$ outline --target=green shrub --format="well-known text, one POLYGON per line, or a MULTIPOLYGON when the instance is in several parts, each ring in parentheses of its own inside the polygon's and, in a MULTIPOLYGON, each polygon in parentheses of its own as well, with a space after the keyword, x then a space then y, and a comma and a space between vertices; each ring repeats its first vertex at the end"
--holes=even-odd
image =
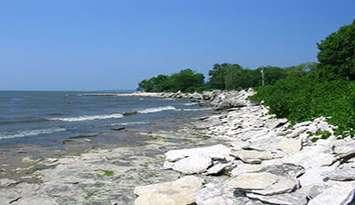
POLYGON ((265 105, 269 106, 272 113, 274 113, 279 117, 285 117, 294 123, 313 119, 322 116, 329 117, 329 122, 337 126, 338 135, 350 130, 355 129, 355 99, 354 95, 355 91, 354 82, 342 80, 324 81, 319 81, 310 74, 304 77, 290 77, 279 81, 272 85, 257 88, 257 94, 250 98, 257 101, 264 101, 265 105))

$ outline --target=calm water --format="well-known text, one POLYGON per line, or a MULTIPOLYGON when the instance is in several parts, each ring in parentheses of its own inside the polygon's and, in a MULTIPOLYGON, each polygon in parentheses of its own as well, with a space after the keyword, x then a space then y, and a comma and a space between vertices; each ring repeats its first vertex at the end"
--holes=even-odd
POLYGON ((114 132, 112 128, 121 126, 147 128, 153 123, 161 125, 167 124, 196 117, 208 109, 199 106, 199 105, 183 100, 180 101, 148 97, 106 96, 97 96, 87 92, 44 92, 0 91, 0 144, 15 144, 19 143, 46 144, 60 144, 63 139, 83 135, 114 132), (137 114, 126 116, 122 114, 128 112, 137 112, 137 114))

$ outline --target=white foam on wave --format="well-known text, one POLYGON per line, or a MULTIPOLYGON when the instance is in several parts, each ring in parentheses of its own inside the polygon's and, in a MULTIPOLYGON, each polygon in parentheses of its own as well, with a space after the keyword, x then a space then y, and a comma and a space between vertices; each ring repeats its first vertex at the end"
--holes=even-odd
POLYGON ((182 109, 182 111, 205 111, 212 110, 212 108, 193 108, 189 109, 191 108, 185 108, 187 109, 182 109))
POLYGON ((117 114, 100 115, 90 115, 92 116, 87 115, 76 117, 57 118, 49 118, 49 120, 63 121, 68 122, 88 121, 93 120, 99 120, 115 118, 122 118, 123 116, 122 114, 116 113, 117 114))
POLYGON ((57 132, 62 132, 67 130, 63 128, 50 128, 48 129, 39 129, 33 130, 21 131, 15 134, 0 134, 0 139, 5 139, 18 138, 30 136, 34 136, 44 134, 49 134, 57 132))
POLYGON ((189 103, 184 103, 185 106, 191 106, 199 104, 196 102, 191 102, 189 103))
MULTIPOLYGON (((119 123, 117 124, 125 126, 132 125, 138 125, 149 124, 149 122, 143 121, 131 121, 133 122, 128 122, 119 123)), ((114 123, 113 125, 115 125, 114 123)))
POLYGON ((148 113, 152 113, 164 111, 171 110, 176 110, 176 108, 172 106, 163 106, 161 107, 157 107, 149 108, 138 111, 138 113, 144 114, 148 113))

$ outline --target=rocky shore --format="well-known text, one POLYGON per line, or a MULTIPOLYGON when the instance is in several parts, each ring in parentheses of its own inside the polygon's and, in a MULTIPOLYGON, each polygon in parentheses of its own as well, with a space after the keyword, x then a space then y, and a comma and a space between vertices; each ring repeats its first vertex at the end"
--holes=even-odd
POLYGON ((138 205, 175 204, 173 205, 194 204, 200 205, 279 204, 290 205, 355 204, 355 140, 350 138, 336 139, 340 136, 334 136, 334 127, 328 124, 324 116, 313 120, 292 125, 285 119, 278 119, 273 115, 269 114, 268 109, 262 105, 257 105, 249 101, 248 97, 253 94, 252 90, 236 92, 223 92, 217 91, 191 94, 175 93, 162 94, 162 97, 183 98, 189 98, 204 104, 209 104, 217 110, 224 110, 219 114, 203 118, 195 124, 195 129, 206 137, 217 139, 222 142, 215 145, 169 151, 165 153, 164 169, 174 170, 182 175, 178 180, 143 186, 136 187, 134 192, 138 197, 135 202, 138 205), (327 139, 322 139, 320 132, 331 134, 327 139))
MULTIPOLYGON (((299 204, 353 204, 355 191, 355 140, 350 138, 337 139, 333 132, 334 127, 328 124, 324 116, 313 120, 292 125, 285 119, 278 119, 271 115, 266 107, 249 101, 248 97, 254 94, 252 89, 245 91, 214 91, 188 94, 182 93, 153 93, 151 97, 178 98, 187 98, 197 103, 210 106, 216 110, 215 114, 196 119, 175 132, 140 133, 142 144, 133 147, 125 146, 108 149, 94 149, 79 155, 35 160, 28 158, 22 159, 29 166, 13 171, 29 173, 19 178, 0 178, 0 204, 94 204, 179 205, 195 204, 199 205, 280 204, 288 205, 299 204), (330 133, 329 139, 322 139, 321 133, 330 133)), ((129 95, 148 97, 150 93, 136 93, 129 95)))

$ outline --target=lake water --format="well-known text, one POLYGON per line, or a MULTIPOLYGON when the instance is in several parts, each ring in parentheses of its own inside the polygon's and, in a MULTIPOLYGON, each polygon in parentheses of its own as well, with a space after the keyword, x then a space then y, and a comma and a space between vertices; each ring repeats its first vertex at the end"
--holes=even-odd
POLYGON ((167 126, 196 117, 207 111, 209 109, 184 100, 175 100, 150 97, 117 96, 109 95, 95 95, 98 93, 88 92, 65 92, 25 91, 0 91, 0 145, 23 144, 59 145, 65 139, 83 135, 95 135, 116 132, 111 129, 123 126, 128 127, 135 127, 144 130, 150 128, 152 124, 163 126, 167 126), (136 113, 132 115, 123 115, 132 112, 136 113))

